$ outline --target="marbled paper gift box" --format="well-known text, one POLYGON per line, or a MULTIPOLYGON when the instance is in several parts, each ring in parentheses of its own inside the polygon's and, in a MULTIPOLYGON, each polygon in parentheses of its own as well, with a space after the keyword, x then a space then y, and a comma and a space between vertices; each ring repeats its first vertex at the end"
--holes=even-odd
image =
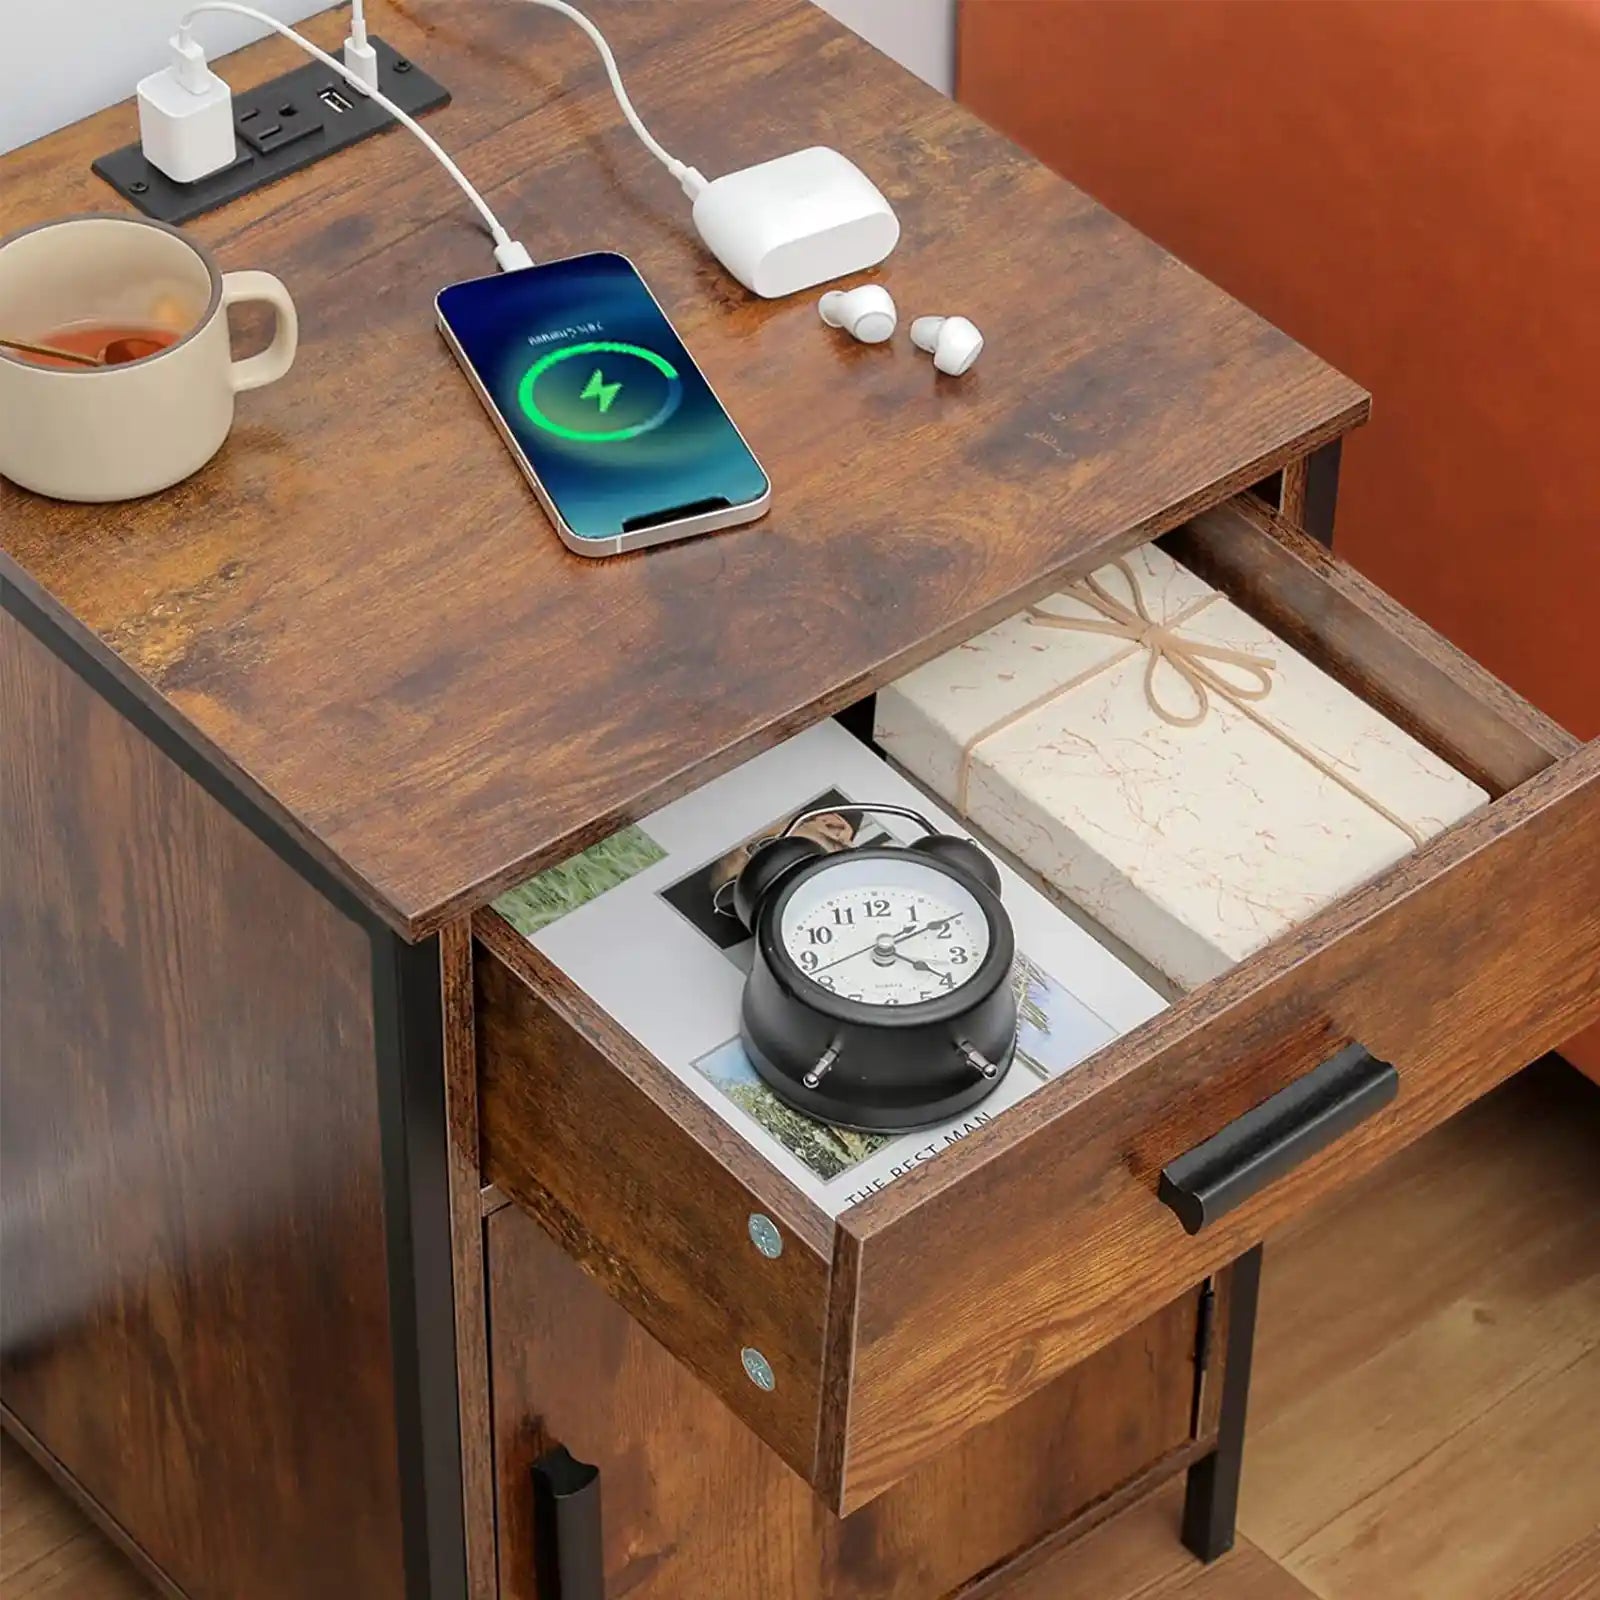
POLYGON ((1158 549, 1147 546, 923 666, 877 695, 876 737, 889 754, 1181 986, 1192 987, 1221 972, 1486 801, 1486 794, 1158 549))

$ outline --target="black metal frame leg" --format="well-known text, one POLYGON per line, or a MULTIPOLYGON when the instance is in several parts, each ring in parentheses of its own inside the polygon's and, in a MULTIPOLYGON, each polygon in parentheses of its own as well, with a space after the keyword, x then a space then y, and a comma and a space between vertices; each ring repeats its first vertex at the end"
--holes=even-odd
POLYGON ((1202 1561, 1211 1562, 1228 1552, 1234 1543, 1263 1248, 1259 1245, 1235 1261, 1230 1276, 1226 1354, 1217 1448, 1188 1470, 1181 1534, 1184 1545, 1202 1561))
POLYGON ((1287 468, 1251 486, 1251 492, 1301 528, 1325 548, 1332 550, 1342 448, 1342 440, 1336 439, 1310 453, 1287 468))
POLYGON ((1339 481, 1342 441, 1335 440, 1308 455, 1305 465, 1305 501, 1303 513, 1303 526, 1308 534, 1328 549, 1333 549, 1335 514, 1339 481))

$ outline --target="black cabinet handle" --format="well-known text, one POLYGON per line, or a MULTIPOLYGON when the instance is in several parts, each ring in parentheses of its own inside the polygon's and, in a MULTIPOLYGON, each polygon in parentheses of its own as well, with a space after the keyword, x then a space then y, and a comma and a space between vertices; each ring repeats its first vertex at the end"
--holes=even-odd
POLYGON ((1169 1164, 1160 1175, 1157 1197, 1175 1213, 1191 1236, 1359 1124, 1395 1097, 1399 1080, 1395 1067, 1372 1056, 1362 1045, 1352 1043, 1169 1164))
POLYGON ((604 1600, 603 1546, 601 1536, 600 1475, 598 1467, 577 1461, 564 1446, 554 1449, 534 1463, 531 1470, 534 1494, 536 1591, 540 1600, 604 1600))

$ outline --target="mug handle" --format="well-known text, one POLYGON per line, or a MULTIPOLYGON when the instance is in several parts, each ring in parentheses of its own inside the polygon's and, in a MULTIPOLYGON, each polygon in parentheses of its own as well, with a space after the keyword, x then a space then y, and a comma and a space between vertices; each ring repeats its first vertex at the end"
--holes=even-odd
POLYGON ((222 310, 235 303, 262 302, 269 304, 275 312, 275 334, 266 349, 252 356, 231 362, 230 379, 232 388, 237 393, 271 384, 286 374, 293 363, 298 343, 298 319, 294 305, 284 285, 273 274, 257 270, 243 270, 222 274, 222 310))

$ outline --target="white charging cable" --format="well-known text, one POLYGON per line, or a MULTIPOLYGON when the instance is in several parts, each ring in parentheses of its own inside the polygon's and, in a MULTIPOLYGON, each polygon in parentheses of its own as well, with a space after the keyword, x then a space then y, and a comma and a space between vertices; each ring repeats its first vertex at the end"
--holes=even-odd
MULTIPOLYGON (((144 124, 149 116, 158 138, 164 132, 194 168, 174 174, 187 182, 231 161, 231 115, 227 87, 209 71, 204 51, 192 36, 193 19, 206 12, 229 13, 249 18, 288 39, 386 111, 426 147, 481 215, 493 237, 495 259, 504 271, 533 265, 527 249, 512 238, 483 198, 437 141, 413 118, 378 89, 378 58, 367 34, 363 0, 351 0, 350 32, 344 43, 342 62, 278 19, 240 0, 201 0, 184 15, 173 43, 175 60, 171 72, 176 83, 194 96, 207 95, 217 114, 206 127, 194 118, 194 127, 185 127, 188 104, 181 95, 173 103, 141 87, 141 130, 149 152, 151 133, 144 124), (199 141, 208 137, 203 154, 199 141)), ((585 32, 599 54, 616 101, 634 134, 679 184, 691 202, 708 186, 700 170, 672 155, 650 132, 629 97, 611 47, 595 23, 566 0, 525 0, 563 15, 585 32)))
POLYGON ((281 21, 252 6, 232 0, 202 0, 183 17, 174 45, 180 62, 204 61, 203 53, 191 36, 193 19, 204 12, 229 13, 248 17, 290 40, 384 109, 423 144, 460 188, 486 223, 494 242, 496 264, 508 271, 534 264, 524 245, 512 239, 491 208, 442 147, 417 121, 377 89, 363 82, 361 76, 281 21))
POLYGON ((368 40, 364 12, 364 0, 351 0, 351 25, 349 34, 344 42, 342 54, 345 65, 356 75, 365 91, 369 93, 377 90, 379 86, 377 53, 368 40))
MULTIPOLYGON (((700 170, 671 155, 650 132, 637 112, 626 90, 614 54, 599 28, 582 12, 564 0, 525 0, 530 3, 558 13, 572 21, 587 34, 599 53, 616 100, 631 129, 646 148, 678 182, 692 202, 708 184, 700 170)), ((353 4, 359 7, 361 0, 353 0, 353 4)))

